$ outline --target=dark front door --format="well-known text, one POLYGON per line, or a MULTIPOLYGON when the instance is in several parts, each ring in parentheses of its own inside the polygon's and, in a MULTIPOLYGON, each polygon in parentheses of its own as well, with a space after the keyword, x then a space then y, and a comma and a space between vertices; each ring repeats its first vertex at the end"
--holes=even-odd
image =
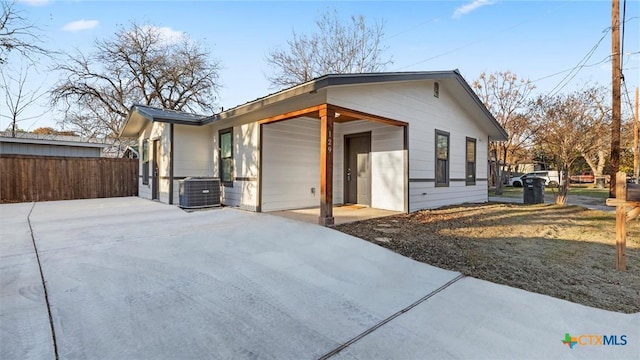
POLYGON ((152 166, 152 199, 159 199, 159 168, 160 146, 160 140, 154 140, 153 143, 152 166))
POLYGON ((371 141, 371 132, 357 134, 345 135, 345 203, 371 205, 371 168, 370 163, 371 141))

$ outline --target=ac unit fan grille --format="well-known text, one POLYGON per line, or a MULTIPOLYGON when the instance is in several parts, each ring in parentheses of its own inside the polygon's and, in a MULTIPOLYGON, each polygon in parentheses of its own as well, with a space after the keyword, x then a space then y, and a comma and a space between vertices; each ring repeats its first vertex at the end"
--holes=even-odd
POLYGON ((211 178, 189 177, 179 182, 179 199, 180 207, 185 208, 200 208, 220 206, 220 183, 219 179, 211 178))

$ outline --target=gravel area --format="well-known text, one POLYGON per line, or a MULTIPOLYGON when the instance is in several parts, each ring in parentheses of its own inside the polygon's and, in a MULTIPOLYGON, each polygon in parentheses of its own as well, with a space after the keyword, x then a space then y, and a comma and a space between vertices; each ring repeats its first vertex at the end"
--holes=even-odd
POLYGON ((490 203, 486 204, 469 204, 338 225, 336 229, 372 242, 419 261, 447 269, 458 271, 470 276, 594 307, 625 313, 640 313, 640 220, 628 222, 627 253, 627 272, 615 270, 615 219, 613 214, 576 206, 562 207, 548 204, 532 205, 490 203))

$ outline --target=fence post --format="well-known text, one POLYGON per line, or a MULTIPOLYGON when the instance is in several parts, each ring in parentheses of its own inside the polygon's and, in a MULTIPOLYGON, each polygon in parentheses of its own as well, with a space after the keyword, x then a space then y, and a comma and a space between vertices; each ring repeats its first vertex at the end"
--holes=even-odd
MULTIPOLYGON (((626 207, 623 203, 616 206, 616 268, 621 271, 626 271, 626 260, 625 256, 626 242, 626 207)), ((616 186, 615 191, 617 200, 626 201, 627 193, 627 188, 626 175, 623 171, 616 174, 616 186)))

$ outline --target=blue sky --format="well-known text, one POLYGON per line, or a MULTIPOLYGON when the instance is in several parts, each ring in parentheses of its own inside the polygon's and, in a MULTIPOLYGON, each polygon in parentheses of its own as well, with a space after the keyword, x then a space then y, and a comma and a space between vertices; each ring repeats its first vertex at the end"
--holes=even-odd
MULTIPOLYGON (((87 53, 95 39, 111 36, 121 26, 127 26, 131 21, 165 28, 168 33, 185 34, 210 46, 214 55, 222 64, 219 106, 229 108, 273 92, 264 76, 270 71, 264 59, 270 49, 286 44, 293 31, 303 34, 315 31, 315 21, 324 11, 336 9, 342 17, 363 14, 368 22, 385 21, 384 45, 388 47, 387 54, 393 56, 393 63, 387 67, 387 71, 459 70, 470 83, 482 73, 509 70, 524 78, 534 79, 537 93, 575 90, 587 83, 611 86, 611 34, 605 33, 611 22, 611 1, 527 1, 499 0, 437 1, 341 1, 327 2, 305 1, 288 2, 284 1, 138 1, 22 0, 18 5, 25 16, 45 30, 47 48, 69 52, 76 48, 87 53), (564 86, 562 80, 578 65, 602 37, 601 42, 584 67, 564 86)), ((640 82, 640 0, 627 0, 626 13, 624 72, 630 97, 633 102, 635 88, 640 82)), ((38 118, 20 123, 20 127, 27 129, 55 125, 63 114, 49 112, 38 118)), ((58 75, 47 71, 47 61, 39 63, 40 73, 32 77, 31 86, 42 85, 45 89, 59 79, 58 75)), ((39 113, 43 109, 34 107, 26 116, 39 113)), ((9 123, 3 118, 0 127, 4 129, 9 123)))

